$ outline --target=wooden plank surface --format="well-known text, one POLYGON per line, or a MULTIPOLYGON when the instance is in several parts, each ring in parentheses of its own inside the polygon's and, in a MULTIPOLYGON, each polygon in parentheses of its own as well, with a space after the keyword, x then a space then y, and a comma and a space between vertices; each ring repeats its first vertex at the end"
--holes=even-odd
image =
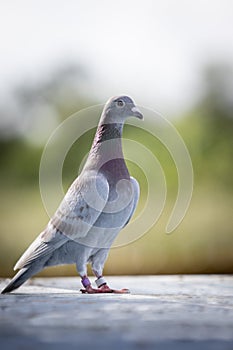
MULTIPOLYGON (((109 285, 114 288, 130 288, 131 294, 124 295, 84 295, 79 292, 81 286, 79 278, 34 278, 12 294, 0 296, 0 346, 1 350, 10 349, 42 349, 63 349, 67 346, 71 349, 91 349, 176 349, 233 349, 233 276, 197 275, 195 276, 142 276, 107 277, 109 285)), ((2 279, 0 283, 1 289, 8 282, 2 279)))

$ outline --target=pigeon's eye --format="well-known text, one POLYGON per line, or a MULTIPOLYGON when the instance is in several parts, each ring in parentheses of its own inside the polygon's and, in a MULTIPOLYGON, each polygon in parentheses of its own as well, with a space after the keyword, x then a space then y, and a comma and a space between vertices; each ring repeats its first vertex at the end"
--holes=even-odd
POLYGON ((121 107, 121 108, 125 106, 125 102, 122 100, 117 100, 116 103, 117 107, 121 107))

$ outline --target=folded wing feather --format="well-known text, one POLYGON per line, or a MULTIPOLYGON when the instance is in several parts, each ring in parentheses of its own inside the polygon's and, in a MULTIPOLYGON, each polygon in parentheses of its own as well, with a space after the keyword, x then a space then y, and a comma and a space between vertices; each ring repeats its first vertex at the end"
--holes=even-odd
POLYGON ((93 226, 100 215, 107 202, 109 193, 109 186, 105 177, 101 173, 97 174, 94 172, 89 172, 79 176, 72 184, 57 210, 45 229, 28 248, 16 264, 14 269, 20 269, 29 265, 50 254, 69 240, 74 240, 85 237, 88 232, 93 226))

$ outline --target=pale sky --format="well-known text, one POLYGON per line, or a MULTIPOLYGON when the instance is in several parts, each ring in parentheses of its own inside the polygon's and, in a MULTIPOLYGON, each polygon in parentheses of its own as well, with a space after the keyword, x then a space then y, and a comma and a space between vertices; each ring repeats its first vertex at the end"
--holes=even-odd
POLYGON ((82 63, 90 72, 90 80, 91 84, 89 93, 104 102, 112 95, 126 93, 133 97, 137 103, 170 114, 183 111, 198 95, 200 67, 204 64, 214 61, 233 62, 233 0, 167 0, 159 1, 145 0, 141 1, 73 0, 0 0, 0 98, 12 84, 21 80, 36 77, 64 61, 82 63))

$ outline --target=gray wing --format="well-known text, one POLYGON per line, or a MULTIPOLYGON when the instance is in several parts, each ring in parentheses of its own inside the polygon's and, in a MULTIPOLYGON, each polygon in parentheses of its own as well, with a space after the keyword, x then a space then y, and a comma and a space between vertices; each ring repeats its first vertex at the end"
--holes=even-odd
POLYGON ((49 255, 55 250, 61 246, 68 240, 74 240, 85 237, 100 215, 107 202, 109 191, 109 186, 105 177, 101 174, 96 175, 93 171, 79 176, 70 187, 59 207, 49 222, 46 228, 35 240, 29 247, 15 265, 14 269, 20 269, 29 265, 43 258, 44 256, 49 255))
POLYGON ((108 182, 105 177, 101 174, 96 175, 96 172, 89 172, 74 182, 68 191, 61 204, 50 222, 61 232, 70 239, 74 240, 85 237, 88 232, 92 227, 102 212, 107 202, 109 194, 109 187, 108 182))
POLYGON ((130 180, 133 187, 134 193, 133 205, 132 210, 129 216, 129 217, 123 227, 124 227, 128 224, 134 213, 138 203, 140 195, 140 187, 136 179, 132 177, 130 177, 130 180))

